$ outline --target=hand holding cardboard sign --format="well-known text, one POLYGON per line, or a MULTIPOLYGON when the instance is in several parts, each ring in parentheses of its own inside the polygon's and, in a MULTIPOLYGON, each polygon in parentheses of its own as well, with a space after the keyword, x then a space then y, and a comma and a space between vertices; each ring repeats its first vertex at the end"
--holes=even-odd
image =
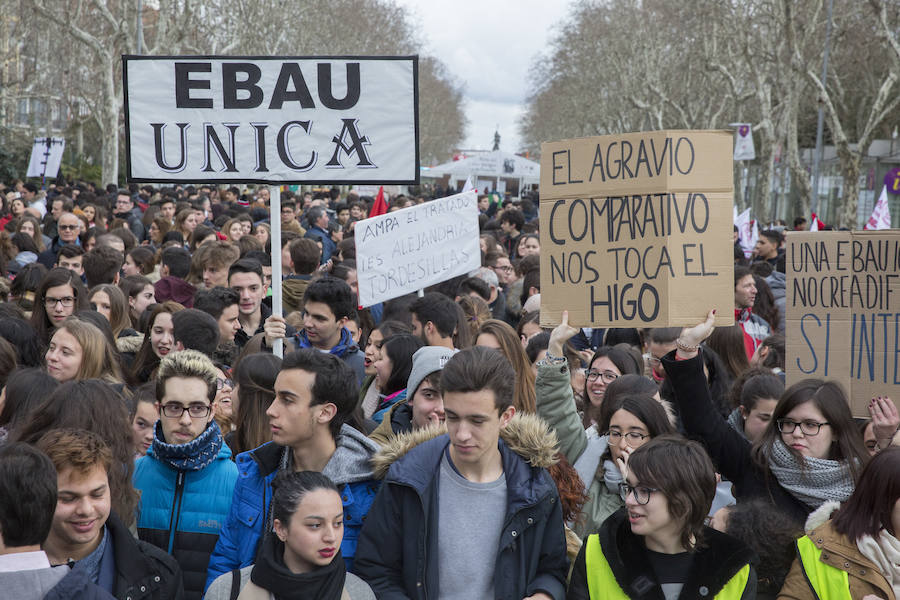
POLYGON ((685 346, 698 346, 706 339, 710 336, 714 329, 716 309, 711 309, 708 313, 706 319, 702 322, 692 327, 683 330, 679 339, 685 346))
POLYGON ((548 346, 548 353, 556 357, 563 357, 563 347, 567 341, 579 332, 579 328, 573 327, 568 324, 568 311, 563 311, 561 323, 552 330, 548 346))
POLYGON ((873 430, 879 449, 883 449, 891 445, 895 435, 900 427, 900 415, 892 400, 888 397, 879 396, 871 400, 868 409, 872 418, 873 430))

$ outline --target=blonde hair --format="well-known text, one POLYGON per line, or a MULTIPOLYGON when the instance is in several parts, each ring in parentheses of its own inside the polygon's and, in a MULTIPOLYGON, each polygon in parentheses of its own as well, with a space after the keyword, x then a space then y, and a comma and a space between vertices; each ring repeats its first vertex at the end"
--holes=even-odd
POLYGON ((204 354, 195 350, 184 350, 171 353, 161 359, 156 376, 156 400, 161 402, 165 394, 165 384, 168 379, 173 377, 192 378, 197 378, 202 380, 207 384, 210 403, 214 401, 217 390, 217 377, 216 368, 210 359, 204 354))
POLYGON ((57 330, 65 330, 75 338, 82 350, 82 358, 74 379, 78 381, 88 379, 100 379, 109 383, 123 383, 121 370, 116 352, 102 331, 94 325, 75 316, 69 316, 57 330))

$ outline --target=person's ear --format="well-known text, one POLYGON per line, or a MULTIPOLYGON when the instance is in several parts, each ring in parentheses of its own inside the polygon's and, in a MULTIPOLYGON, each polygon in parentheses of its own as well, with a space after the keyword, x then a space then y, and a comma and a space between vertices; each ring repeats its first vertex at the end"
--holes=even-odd
POLYGON ((214 399, 210 404, 210 412, 208 416, 207 424, 214 420, 216 413, 217 403, 214 399))
POLYGON ((516 410, 514 406, 510 404, 500 415, 500 427, 503 428, 508 424, 515 414, 516 410))
POLYGON ((746 420, 749 415, 749 411, 742 405, 737 408, 739 408, 742 419, 746 420))
POLYGON ((180 340, 175 342, 175 347, 176 351, 181 351, 185 350, 185 348, 180 340))
POLYGON ((285 542, 288 536, 287 527, 278 519, 273 519, 273 529, 276 535, 281 542, 285 542))
POLYGON ((324 403, 317 406, 318 410, 317 422, 321 424, 329 423, 335 416, 337 412, 336 404, 328 402, 330 403, 324 403))

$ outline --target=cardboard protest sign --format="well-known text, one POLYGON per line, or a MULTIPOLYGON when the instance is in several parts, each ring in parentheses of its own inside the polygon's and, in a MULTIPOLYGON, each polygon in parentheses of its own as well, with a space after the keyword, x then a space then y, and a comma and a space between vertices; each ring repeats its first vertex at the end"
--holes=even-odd
POLYGON ((126 148, 128 181, 142 182, 236 182, 324 184, 354 183, 411 184, 419 182, 417 57, 183 57, 125 56, 123 62, 125 101, 126 148))
POLYGON ((413 292, 480 268, 480 254, 477 197, 473 190, 360 221, 355 224, 356 255, 360 306, 367 306, 413 292))
POLYGON ((812 377, 838 381, 847 391, 854 416, 868 417, 867 404, 872 397, 882 395, 900 398, 900 231, 860 231, 856 232, 789 232, 787 236, 786 261, 786 375, 788 384, 812 377))
POLYGON ((658 131, 557 141, 542 144, 540 202, 541 261, 541 325, 549 328, 560 322, 562 310, 569 310, 569 323, 580 326, 651 327, 694 325, 703 319, 710 308, 717 308, 716 325, 732 325, 734 315, 732 225, 733 216, 732 133, 724 131, 658 131))

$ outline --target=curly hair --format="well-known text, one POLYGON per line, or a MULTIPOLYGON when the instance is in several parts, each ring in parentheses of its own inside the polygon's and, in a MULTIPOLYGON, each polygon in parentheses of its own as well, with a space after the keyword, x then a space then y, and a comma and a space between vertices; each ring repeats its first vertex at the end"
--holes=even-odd
POLYGON ((736 538, 754 550, 759 558, 759 562, 755 566, 758 578, 758 593, 775 596, 781 588, 796 555, 795 541, 804 534, 801 526, 769 502, 759 499, 742 502, 726 508, 728 515, 724 533, 736 538))
POLYGON ((546 469, 557 486, 564 522, 573 522, 581 518, 581 509, 589 497, 585 490, 585 485, 578 473, 561 452, 556 453, 557 462, 546 469))

